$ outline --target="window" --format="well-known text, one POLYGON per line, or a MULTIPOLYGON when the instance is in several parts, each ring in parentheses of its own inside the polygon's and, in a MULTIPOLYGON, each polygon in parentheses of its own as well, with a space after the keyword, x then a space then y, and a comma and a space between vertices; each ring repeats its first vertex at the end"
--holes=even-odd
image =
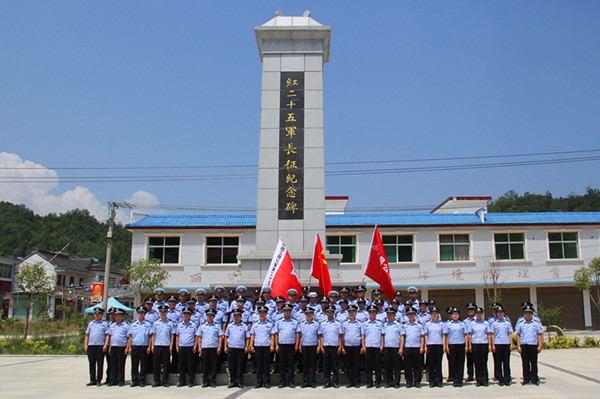
POLYGON ((469 234, 442 234, 439 236, 440 244, 440 261, 444 262, 447 261, 465 261, 469 260, 469 234))
POLYGON ((69 276, 69 286, 74 286, 75 279, 72 275, 70 278, 69 276))
POLYGON ((149 249, 148 260, 157 259, 162 264, 175 264, 179 263, 180 237, 149 237, 148 245, 149 249))
POLYGON ((84 281, 83 278, 80 278, 79 281, 79 285, 82 286, 84 285, 84 281))
POLYGON ((525 259, 525 244, 524 233, 499 233, 494 235, 496 258, 498 260, 514 260, 525 259))
POLYGON ((389 263, 413 262, 413 235, 383 235, 382 240, 385 252, 389 263))
POLYGON ((341 263, 356 263, 356 236, 326 236, 326 249, 332 254, 341 254, 343 255, 341 263))
POLYGON ((12 279, 12 271, 13 267, 12 265, 0 264, 0 278, 7 279, 12 279))
POLYGON ((206 264, 237 264, 237 257, 239 249, 239 237, 206 237, 206 264))
POLYGON ((555 233, 548 233, 549 251, 550 259, 578 259, 578 254, 577 244, 578 238, 578 232, 557 232, 555 233))

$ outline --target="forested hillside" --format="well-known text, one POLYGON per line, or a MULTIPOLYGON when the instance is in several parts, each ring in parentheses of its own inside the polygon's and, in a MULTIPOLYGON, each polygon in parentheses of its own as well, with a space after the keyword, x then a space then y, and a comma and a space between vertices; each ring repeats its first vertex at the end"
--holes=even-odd
POLYGON ((553 197, 549 191, 544 194, 534 194, 526 192, 522 195, 517 194, 513 189, 502 196, 492 201, 488 209, 489 212, 503 213, 514 212, 579 212, 600 211, 600 190, 587 187, 584 195, 571 194, 566 197, 553 197))
MULTIPOLYGON (((52 251, 60 251, 68 242, 72 243, 64 250, 73 257, 95 257, 104 263, 106 252, 106 236, 108 224, 99 222, 86 210, 73 210, 60 215, 50 214, 43 216, 37 215, 23 205, 17 205, 7 202, 0 202, 0 255, 7 257, 24 257, 36 249, 52 251)), ((131 243, 131 233, 127 232, 122 225, 117 224, 114 229, 113 242, 112 263, 119 265, 128 265, 130 261, 131 243)))

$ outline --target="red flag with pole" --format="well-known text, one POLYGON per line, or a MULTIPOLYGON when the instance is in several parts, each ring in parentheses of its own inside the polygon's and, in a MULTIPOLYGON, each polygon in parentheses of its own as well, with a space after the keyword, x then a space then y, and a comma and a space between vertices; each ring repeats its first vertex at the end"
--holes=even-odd
POLYGON ((289 253, 280 237, 276 249, 262 287, 263 289, 267 287, 272 288, 272 296, 281 296, 288 300, 288 296, 287 292, 290 288, 294 288, 297 292, 301 293, 301 286, 294 266, 289 253))
POLYGON ((313 255, 311 270, 311 276, 319 280, 319 286, 323 293, 323 295, 327 295, 332 289, 330 275, 322 244, 318 233, 316 233, 314 254, 313 255))
POLYGON ((378 228, 376 225, 373 235, 372 243, 367 262, 367 267, 365 273, 365 275, 381 285, 380 287, 384 294, 390 299, 394 297, 394 289, 391 280, 389 266, 378 228))

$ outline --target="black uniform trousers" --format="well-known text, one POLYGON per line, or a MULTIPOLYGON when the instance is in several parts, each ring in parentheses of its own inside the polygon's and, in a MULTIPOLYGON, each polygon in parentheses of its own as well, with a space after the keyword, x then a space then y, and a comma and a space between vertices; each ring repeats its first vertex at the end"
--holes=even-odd
POLYGON ((188 384, 193 384, 195 380, 196 364, 196 355, 193 351, 193 347, 179 347, 178 360, 179 377, 179 381, 182 385, 186 383, 186 374, 188 378, 188 384))
POLYGON ((476 381, 481 384, 487 384, 489 381, 487 365, 488 360, 489 344, 485 343, 480 344, 472 344, 472 358, 473 358, 476 381))
POLYGON ((170 364, 169 368, 171 373, 175 373, 179 372, 179 355, 176 349, 176 342, 178 342, 174 339, 172 344, 170 356, 170 364))
POLYGON ((88 348, 87 353, 89 364, 90 382, 95 383, 101 383, 103 375, 104 353, 102 349, 104 345, 89 345, 88 348))
POLYGON ((521 344, 522 353, 521 354, 523 370, 523 383, 532 382, 539 383, 538 368, 538 356, 537 345, 527 345, 521 344))
POLYGON ((302 346, 302 352, 304 361, 303 366, 303 380, 304 384, 316 384, 316 375, 317 353, 317 346, 302 346))
POLYGON ((511 384, 510 358, 510 344, 496 344, 495 347, 496 351, 495 352, 496 356, 494 360, 495 360, 495 369, 498 374, 498 381, 507 384, 511 384))
POLYGON ((131 346, 131 384, 145 384, 145 379, 147 371, 147 352, 148 346, 131 346))
POLYGON ((153 367, 154 383, 163 384, 169 384, 169 373, 170 365, 169 361, 170 355, 169 350, 169 346, 154 346, 153 361, 153 367), (161 365, 162 367, 162 382, 161 379, 161 365))
POLYGON ((294 366, 295 348, 295 344, 279 344, 279 361, 280 383, 285 383, 285 384, 294 382, 294 366))
POLYGON ((375 381, 378 385, 381 381, 381 372, 382 368, 381 363, 381 352, 379 347, 367 347, 366 349, 365 358, 366 362, 365 367, 365 373, 369 384, 373 382, 373 372, 375 375, 375 381))
POLYGON ((202 348, 203 379, 203 384, 216 384, 216 378, 218 367, 218 361, 217 348, 202 348))
POLYGON ((106 382, 107 384, 110 383, 111 375, 111 366, 110 355, 108 351, 105 354, 106 364, 107 362, 106 373, 106 382))
POLYGON ((431 385, 442 385, 443 381, 442 372, 443 345, 439 344, 433 345, 427 345, 427 360, 428 380, 431 385))
POLYGON ((495 351, 492 351, 493 360, 494 370, 494 379, 497 381, 501 380, 500 379, 500 374, 499 370, 497 366, 497 355, 495 351))
POLYGON ((404 350, 405 366, 405 376, 407 387, 411 387, 417 385, 421 383, 422 367, 422 358, 420 352, 420 347, 414 347, 406 348, 406 346, 404 350))
POLYGON ((351 384, 360 385, 360 371, 361 363, 360 346, 345 346, 346 355, 346 359, 345 372, 348 380, 351 384))
POLYGON ((449 344, 450 356, 450 375, 452 379, 454 385, 462 385, 464 377, 465 359, 465 344, 449 344))
POLYGON ((474 362, 473 353, 471 352, 467 352, 466 355, 466 361, 467 379, 469 380, 473 380, 474 374, 474 362))
POLYGON ((401 372, 401 358, 399 354, 399 348, 384 348, 383 358, 383 362, 386 373, 386 384, 396 386, 400 384, 401 372))
POLYGON ((112 346, 110 350, 111 350, 111 369, 110 384, 124 384, 125 376, 125 364, 126 360, 125 351, 125 347, 112 346))
POLYGON ((339 357, 337 351, 340 346, 323 346, 325 352, 323 368, 324 376, 325 383, 331 383, 338 384, 339 380, 339 357))
POLYGON ((270 385, 270 361, 271 357, 270 346, 255 346, 255 364, 257 375, 257 385, 270 385))
POLYGON ((237 384, 241 386, 243 385, 243 375, 245 363, 244 361, 246 356, 244 348, 228 348, 228 353, 227 355, 229 372, 230 376, 230 384, 237 384))

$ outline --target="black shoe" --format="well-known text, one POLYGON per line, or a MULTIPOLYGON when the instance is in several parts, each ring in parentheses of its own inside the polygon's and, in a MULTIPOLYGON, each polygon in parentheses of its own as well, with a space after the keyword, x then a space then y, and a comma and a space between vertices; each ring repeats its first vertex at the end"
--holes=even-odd
POLYGON ((312 383, 310 384, 311 388, 316 388, 316 384, 314 383, 312 383))
POLYGON ((130 387, 137 387, 138 385, 138 383, 133 383, 133 381, 130 385, 130 387))
POLYGON ((211 388, 216 388, 216 383, 212 383, 210 384, 211 388))
POLYGON ((193 383, 189 383, 188 386, 189 387, 191 388, 195 386, 194 385, 193 383))
POLYGON ((468 376, 466 382, 470 382, 474 381, 474 378, 472 376, 468 376))
POLYGON ((346 388, 350 388, 354 387, 354 384, 350 384, 346 385, 346 388))
POLYGON ((288 387, 293 389, 295 388, 295 384, 292 382, 291 382, 287 384, 288 387))
POLYGON ((482 384, 484 387, 488 387, 489 386, 489 382, 485 381, 487 382, 483 382, 482 384))
POLYGON ((331 388, 332 386, 333 385, 329 382, 328 382, 322 387, 325 388, 331 388))
POLYGON ((155 381, 152 385, 153 388, 158 387, 162 386, 161 385, 160 383, 156 382, 155 381))
POLYGON ((204 388, 205 388, 209 386, 209 383, 205 382, 202 384, 203 389, 204 388))
POLYGON ((511 384, 511 382, 505 382, 504 386, 505 385, 506 386, 510 386, 511 384))
POLYGON ((373 382, 369 382, 368 384, 367 382, 366 388, 373 388, 374 384, 373 386, 373 382))
POLYGON ((337 382, 336 384, 335 381, 332 385, 334 389, 335 387, 335 389, 339 388, 339 386, 337 382))
POLYGON ((523 381, 522 384, 523 386, 526 385, 530 384, 532 382, 528 381, 523 381))
POLYGON ((256 389, 260 388, 264 385, 258 383, 253 387, 256 389))
POLYGON ((406 388, 412 388, 414 385, 411 383, 407 383, 406 386, 406 388))
POLYGON ((98 384, 95 382, 90 382, 85 385, 87 386, 93 386, 98 384))
POLYGON ((264 388, 269 389, 270 389, 271 385, 268 383, 266 384, 264 384, 264 388))
POLYGON ((95 385, 100 386, 102 385, 100 381, 99 381, 95 383, 95 385))
POLYGON ((421 388, 421 383, 416 383, 414 386, 417 388, 421 388))
POLYGON ((228 385, 228 388, 234 388, 235 386, 235 384, 231 383, 228 385))
POLYGON ((286 383, 283 382, 279 384, 278 388, 284 388, 286 387, 286 383))
POLYGON ((176 386, 178 387, 182 387, 186 384, 184 382, 180 381, 179 381, 176 386))
POLYGON ((499 386, 504 386, 504 382, 502 381, 500 381, 499 384, 499 386))
POLYGON ((376 388, 380 388, 380 382, 375 382, 375 386, 376 388))
POLYGON ((145 382, 141 382, 137 385, 139 385, 139 387, 145 387, 145 382))
POLYGON ((531 383, 536 386, 539 386, 539 381, 535 380, 537 381, 532 381, 531 383))
POLYGON ((167 382, 165 382, 161 385, 164 387, 169 387, 169 383, 167 382))
POLYGON ((119 387, 123 387, 124 385, 125 384, 121 382, 117 384, 119 387))

